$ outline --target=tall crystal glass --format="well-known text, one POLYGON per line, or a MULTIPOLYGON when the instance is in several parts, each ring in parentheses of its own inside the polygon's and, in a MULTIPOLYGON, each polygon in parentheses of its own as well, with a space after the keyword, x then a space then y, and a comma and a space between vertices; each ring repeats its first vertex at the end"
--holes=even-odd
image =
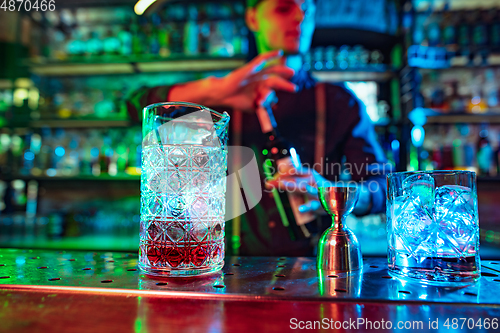
POLYGON ((476 176, 474 172, 464 171, 425 171, 423 172, 401 172, 388 175, 387 218, 389 272, 395 276, 419 279, 425 283, 452 283, 459 282, 468 283, 476 281, 480 276, 479 237, 479 229, 477 203, 476 176))
POLYGON ((143 124, 140 233, 139 266, 146 274, 158 276, 193 276, 210 273, 220 270, 224 263, 224 227, 228 132, 229 116, 226 112, 221 114, 202 106, 190 103, 173 102, 150 105, 143 110, 143 124))

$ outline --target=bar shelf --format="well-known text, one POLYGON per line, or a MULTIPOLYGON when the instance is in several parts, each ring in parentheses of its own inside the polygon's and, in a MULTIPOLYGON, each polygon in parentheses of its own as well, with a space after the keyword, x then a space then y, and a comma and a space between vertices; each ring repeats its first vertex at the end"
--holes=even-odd
POLYGON ((479 124, 483 123, 496 124, 500 124, 500 110, 488 110, 484 113, 465 113, 465 110, 454 110, 443 113, 442 111, 434 109, 423 109, 426 117, 426 124, 445 124, 468 123, 474 123, 479 124))
POLYGON ((43 76, 81 76, 104 75, 144 73, 167 72, 196 72, 226 70, 232 70, 243 65, 246 62, 244 56, 236 56, 234 57, 183 57, 153 58, 147 59, 135 57, 125 58, 92 59, 91 61, 84 59, 76 61, 55 61, 43 59, 25 61, 25 65, 29 67, 32 73, 43 76))
POLYGON ((346 70, 338 69, 316 71, 312 71, 313 77, 320 81, 325 82, 357 81, 386 81, 397 77, 397 71, 386 66, 379 66, 381 67, 369 68, 371 67, 362 68, 344 69, 346 70))
POLYGON ((11 180, 23 180, 28 181, 32 180, 39 181, 128 181, 139 182, 141 177, 140 175, 119 175, 113 176, 106 174, 105 175, 95 176, 90 175, 88 176, 83 175, 75 176, 52 176, 54 177, 46 176, 38 176, 22 175, 4 176, 0 177, 0 180, 8 181, 11 180))

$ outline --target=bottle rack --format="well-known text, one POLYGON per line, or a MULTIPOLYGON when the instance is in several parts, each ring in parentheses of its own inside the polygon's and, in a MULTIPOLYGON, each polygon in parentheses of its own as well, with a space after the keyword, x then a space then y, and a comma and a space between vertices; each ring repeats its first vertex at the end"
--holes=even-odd
MULTIPOLYGON (((131 197, 139 203, 139 170, 120 170, 113 174, 101 167, 101 173, 93 175, 92 171, 63 173, 55 167, 45 166, 33 173, 31 168, 19 173, 2 173, 0 180, 0 198, 2 198, 1 183, 8 184, 14 181, 23 181, 25 190, 33 183, 38 186, 37 199, 45 201, 38 204, 39 208, 48 202, 54 210, 37 214, 33 219, 25 217, 28 203, 23 201, 22 195, 16 195, 19 202, 11 218, 0 220, 0 228, 7 228, 15 241, 10 243, 5 239, 0 240, 0 244, 29 247, 33 246, 63 248, 84 248, 90 237, 86 229, 78 232, 75 225, 85 225, 89 221, 93 228, 98 228, 101 220, 111 219, 115 212, 108 209, 102 217, 93 214, 99 205, 85 207, 86 211, 83 218, 81 213, 67 212, 65 205, 72 208, 70 200, 76 201, 82 192, 89 192, 89 196, 101 199, 131 197), (37 243, 32 240, 33 233, 31 228, 34 224, 35 238, 38 230, 47 238, 37 243), (14 237, 17 232, 25 233, 24 241, 14 237), (66 236, 75 236, 75 244, 69 244, 66 236), (57 199, 61 201, 61 207, 56 206, 57 199), (64 193, 62 198, 56 191, 64 193)), ((244 64, 246 55, 238 53, 222 55, 208 52, 184 55, 174 51, 167 56, 163 55, 132 54, 125 56, 114 54, 64 54, 60 49, 51 56, 51 51, 44 55, 42 50, 29 60, 20 60, 22 66, 33 74, 31 85, 20 86, 12 80, 5 89, 25 89, 28 95, 37 87, 62 85, 80 80, 85 80, 85 88, 89 86, 97 90, 94 77, 103 77, 107 80, 123 79, 129 85, 137 78, 143 77, 144 84, 156 85, 155 75, 172 78, 161 84, 169 84, 201 78, 206 73, 211 74, 229 71, 244 64)), ((18 135, 23 142, 28 133, 41 135, 48 130, 80 131, 87 140, 90 129, 111 132, 124 129, 131 125, 121 109, 113 109, 109 116, 97 117, 89 112, 77 119, 72 118, 77 112, 68 113, 67 107, 39 109, 33 108, 27 102, 20 106, 22 118, 31 120, 0 130, 0 134, 18 135), (15 134, 18 129, 24 134, 15 134)), ((399 105, 399 86, 398 69, 389 61, 390 57, 386 54, 386 62, 374 63, 370 66, 324 69, 312 71, 317 80, 332 82, 345 81, 376 81, 384 85, 384 100, 393 107, 390 116, 396 118, 377 127, 377 131, 392 141, 402 142, 399 126, 403 121, 399 105)), ((106 230, 100 230, 102 242, 108 244, 101 248, 124 250, 123 246, 108 242, 103 235, 107 234, 119 237, 123 229, 124 241, 131 251, 136 249, 136 230, 130 231, 130 225, 121 226, 110 222, 106 230)), ((20 161, 24 154, 34 153, 24 146, 23 150, 8 153, 7 159, 20 161)), ((58 96, 58 100, 73 105, 78 101, 79 105, 90 104, 70 96, 58 96)), ((120 219, 130 215, 137 224, 138 207, 132 207, 120 219)), ((407 154, 402 146, 398 156, 392 157, 397 160, 407 154)), ((70 83, 70 91, 82 91, 78 85, 70 83)), ((110 95, 121 92, 121 87, 112 87, 110 95)), ((67 144, 63 146, 66 156, 72 152, 67 144)), ((21 170, 24 162, 16 162, 21 170)), ((209 3, 209 1, 194 1, 198 3, 209 3)), ((42 24, 38 27, 42 29, 48 28, 42 24)), ((106 154, 99 154, 101 161, 106 154)), ((130 168, 138 168, 135 162, 130 168)), ((113 206, 114 211, 122 208, 113 206)), ((90 247, 96 247, 95 241, 90 247)), ((383 149, 390 149, 390 144, 383 149)), ((53 150, 60 148, 54 145, 53 150)), ((70 28, 67 36, 71 36, 70 28)))

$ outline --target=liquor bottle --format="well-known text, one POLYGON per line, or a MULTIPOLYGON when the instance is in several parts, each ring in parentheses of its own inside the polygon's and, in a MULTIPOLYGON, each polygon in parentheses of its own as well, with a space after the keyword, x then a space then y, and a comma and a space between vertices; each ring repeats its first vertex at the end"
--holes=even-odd
POLYGON ((177 55, 184 54, 184 27, 186 19, 186 15, 185 6, 181 5, 173 4, 166 9, 170 12, 166 15, 168 15, 170 24, 169 31, 170 31, 171 53, 177 55))
POLYGON ((469 102, 467 111, 470 113, 486 113, 488 106, 486 102, 486 98, 484 98, 483 91, 484 91, 482 75, 477 75, 470 81, 471 97, 469 102))
POLYGON ((103 41, 103 49, 105 56, 115 56, 119 54, 120 52, 120 48, 121 46, 119 38, 117 37, 118 33, 117 33, 116 29, 109 29, 106 36, 103 41))
MULTIPOLYGON (((271 179, 278 173, 285 173, 292 169, 300 166, 300 159, 296 151, 278 132, 276 123, 271 108, 260 105, 256 111, 262 131, 265 135, 267 139, 266 147, 263 151, 264 159, 263 167, 264 173, 267 179, 271 179)), ((299 195, 277 189, 274 189, 272 193, 283 225, 287 228, 292 239, 306 238, 310 236, 308 229, 303 225, 311 221, 316 217, 311 213, 299 213, 299 207, 306 202, 304 195, 299 195)))
POLYGON ((491 144, 488 138, 488 130, 487 125, 482 125, 481 129, 479 133, 479 139, 477 143, 477 161, 479 172, 479 174, 484 175, 490 175, 490 169, 492 165, 493 159, 493 152, 491 144))
POLYGON ((209 50, 210 35, 211 31, 211 24, 209 14, 209 4, 200 4, 198 13, 199 27, 199 54, 208 54, 209 50))
POLYGON ((481 64, 486 66, 489 53, 488 47, 489 39, 488 33, 489 29, 488 28, 491 22, 490 16, 488 11, 482 11, 475 14, 476 21, 472 29, 472 41, 475 48, 476 55, 481 58, 481 64))
POLYGON ((437 74, 433 72, 430 76, 432 84, 432 90, 431 94, 430 107, 436 110, 439 110, 445 112, 449 110, 449 106, 447 105, 447 101, 445 97, 445 90, 441 83, 437 74))
POLYGON ((429 46, 437 46, 439 45, 441 41, 441 37, 440 20, 442 16, 440 12, 434 11, 427 19, 425 23, 424 24, 424 29, 426 33, 426 38, 428 42, 429 46))
POLYGON ((451 94, 447 97, 447 101, 446 103, 449 108, 451 112, 459 113, 464 112, 465 108, 465 104, 464 100, 458 93, 459 89, 457 81, 451 81, 450 86, 451 94))
POLYGON ((120 30, 118 34, 118 38, 120 43, 120 49, 119 51, 120 55, 125 56, 130 56, 132 53, 132 34, 129 29, 130 29, 129 26, 123 26, 121 30, 120 30))
POLYGON ((76 29, 71 32, 71 40, 67 43, 66 47, 68 56, 72 59, 73 59, 77 58, 85 54, 86 49, 86 44, 83 40, 83 35, 80 30, 76 29))
POLYGON ((188 19, 184 27, 184 54, 192 56, 199 54, 199 29, 197 20, 198 18, 198 10, 194 5, 190 5, 188 9, 188 19))
POLYGON ((149 52, 150 56, 155 57, 159 56, 160 48, 160 43, 158 33, 159 35, 159 27, 161 23, 161 17, 157 14, 156 13, 152 15, 151 20, 148 38, 149 52))
POLYGON ((313 52, 314 70, 318 71, 323 70, 324 64, 323 58, 324 52, 324 48, 322 47, 316 47, 313 52))
POLYGON ((459 22, 457 31, 458 33, 458 43, 460 54, 463 56, 470 57, 471 49, 470 51, 471 41, 471 24, 470 13, 467 12, 463 12, 459 22))
POLYGON ((92 158, 91 151, 92 147, 89 140, 85 139, 80 151, 80 158, 79 163, 80 175, 88 176, 92 175, 92 158))
POLYGON ((22 161, 22 167, 20 171, 20 174, 26 176, 31 174, 31 170, 33 169, 34 165, 34 154, 30 148, 31 137, 31 133, 28 133, 24 138, 24 145, 23 152, 21 157, 22 161))
POLYGON ((87 42, 86 49, 88 56, 96 56, 101 55, 101 54, 103 50, 103 44, 98 33, 94 31, 92 32, 91 33, 91 37, 87 42))
POLYGON ((150 46, 151 32, 152 28, 150 23, 146 17, 141 16, 138 21, 139 23, 139 27, 138 34, 140 42, 142 49, 140 53, 140 54, 144 55, 149 56, 151 55, 150 51, 150 46))
POLYGON ((159 17, 161 20, 158 26, 157 36, 159 45, 159 53, 158 51, 159 56, 164 58, 169 57, 171 53, 170 36, 170 31, 169 26, 166 22, 168 21, 168 17, 164 16, 164 12, 163 15, 159 17))
POLYGON ((243 18, 244 17, 245 9, 244 4, 237 2, 234 4, 235 30, 233 37, 233 41, 232 43, 234 47, 234 53, 237 55, 244 55, 248 54, 248 41, 247 37, 248 33, 248 29, 243 18))
POLYGON ((492 14, 492 21, 490 27, 490 37, 489 41, 490 47, 493 51, 498 51, 500 48, 500 10, 496 9, 495 9, 492 14))
POLYGON ((443 17, 441 24, 441 28, 442 32, 441 34, 442 40, 442 44, 446 47, 447 51, 452 52, 456 52, 457 48, 457 17, 456 13, 451 13, 453 12, 446 11, 443 17))
POLYGON ((99 162, 100 172, 103 173, 108 173, 109 171, 110 160, 113 154, 113 151, 111 147, 111 139, 108 133, 103 139, 103 144, 100 150, 99 155, 99 162))
POLYGON ((498 92, 499 90, 496 79, 494 70, 490 68, 485 71, 485 77, 486 81, 483 86, 483 95, 485 96, 488 107, 489 109, 494 108, 498 106, 499 104, 499 99, 498 92))
POLYGON ((0 133, 0 174, 5 175, 7 175, 10 171, 9 164, 9 160, 11 160, 9 157, 11 142, 11 136, 7 133, 0 133))
POLYGON ((143 52, 143 40, 140 38, 142 37, 140 29, 138 22, 134 19, 131 25, 132 49, 132 53, 137 56, 142 54, 143 52))

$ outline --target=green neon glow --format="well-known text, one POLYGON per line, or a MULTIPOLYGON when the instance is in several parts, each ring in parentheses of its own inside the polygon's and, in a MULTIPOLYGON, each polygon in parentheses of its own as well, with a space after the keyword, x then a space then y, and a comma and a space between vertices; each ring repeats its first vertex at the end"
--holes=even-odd
MULTIPOLYGON (((278 211, 281 218, 282 222, 285 227, 288 227, 290 224, 286 215, 285 210, 284 208, 278 192, 276 188, 272 189, 272 194, 277 206, 278 211)), ((271 179, 273 176, 270 167, 272 164, 271 160, 267 159, 264 163, 263 165, 264 173, 267 179, 271 179)))
POLYGON ((231 237, 233 249, 237 249, 241 247, 240 236, 236 235, 234 235, 231 237))
POLYGON ((265 148, 262 152, 262 153, 265 157, 268 153, 268 150, 266 149, 265 148))
MULTIPOLYGON (((318 255, 317 267, 318 279, 318 286, 320 295, 323 296, 325 293, 324 277, 324 273, 321 269, 319 265, 320 259, 320 255, 322 258, 322 255, 324 254, 320 253, 318 255)), ((323 310, 325 309, 321 308, 321 312, 325 311, 323 310)))
POLYGON ((140 296, 138 298, 137 296, 138 306, 138 313, 136 319, 134 323, 134 332, 137 333, 143 332, 147 332, 147 327, 143 327, 142 317, 146 317, 146 315, 143 311, 147 311, 147 307, 143 304, 140 304, 142 300, 140 296))
POLYGON ((137 333, 141 332, 142 330, 142 320, 140 318, 136 318, 136 320, 134 324, 134 331, 137 333))
POLYGON ((410 165, 413 169, 414 170, 419 170, 418 155, 417 148, 412 145, 411 144, 410 153, 410 165))

